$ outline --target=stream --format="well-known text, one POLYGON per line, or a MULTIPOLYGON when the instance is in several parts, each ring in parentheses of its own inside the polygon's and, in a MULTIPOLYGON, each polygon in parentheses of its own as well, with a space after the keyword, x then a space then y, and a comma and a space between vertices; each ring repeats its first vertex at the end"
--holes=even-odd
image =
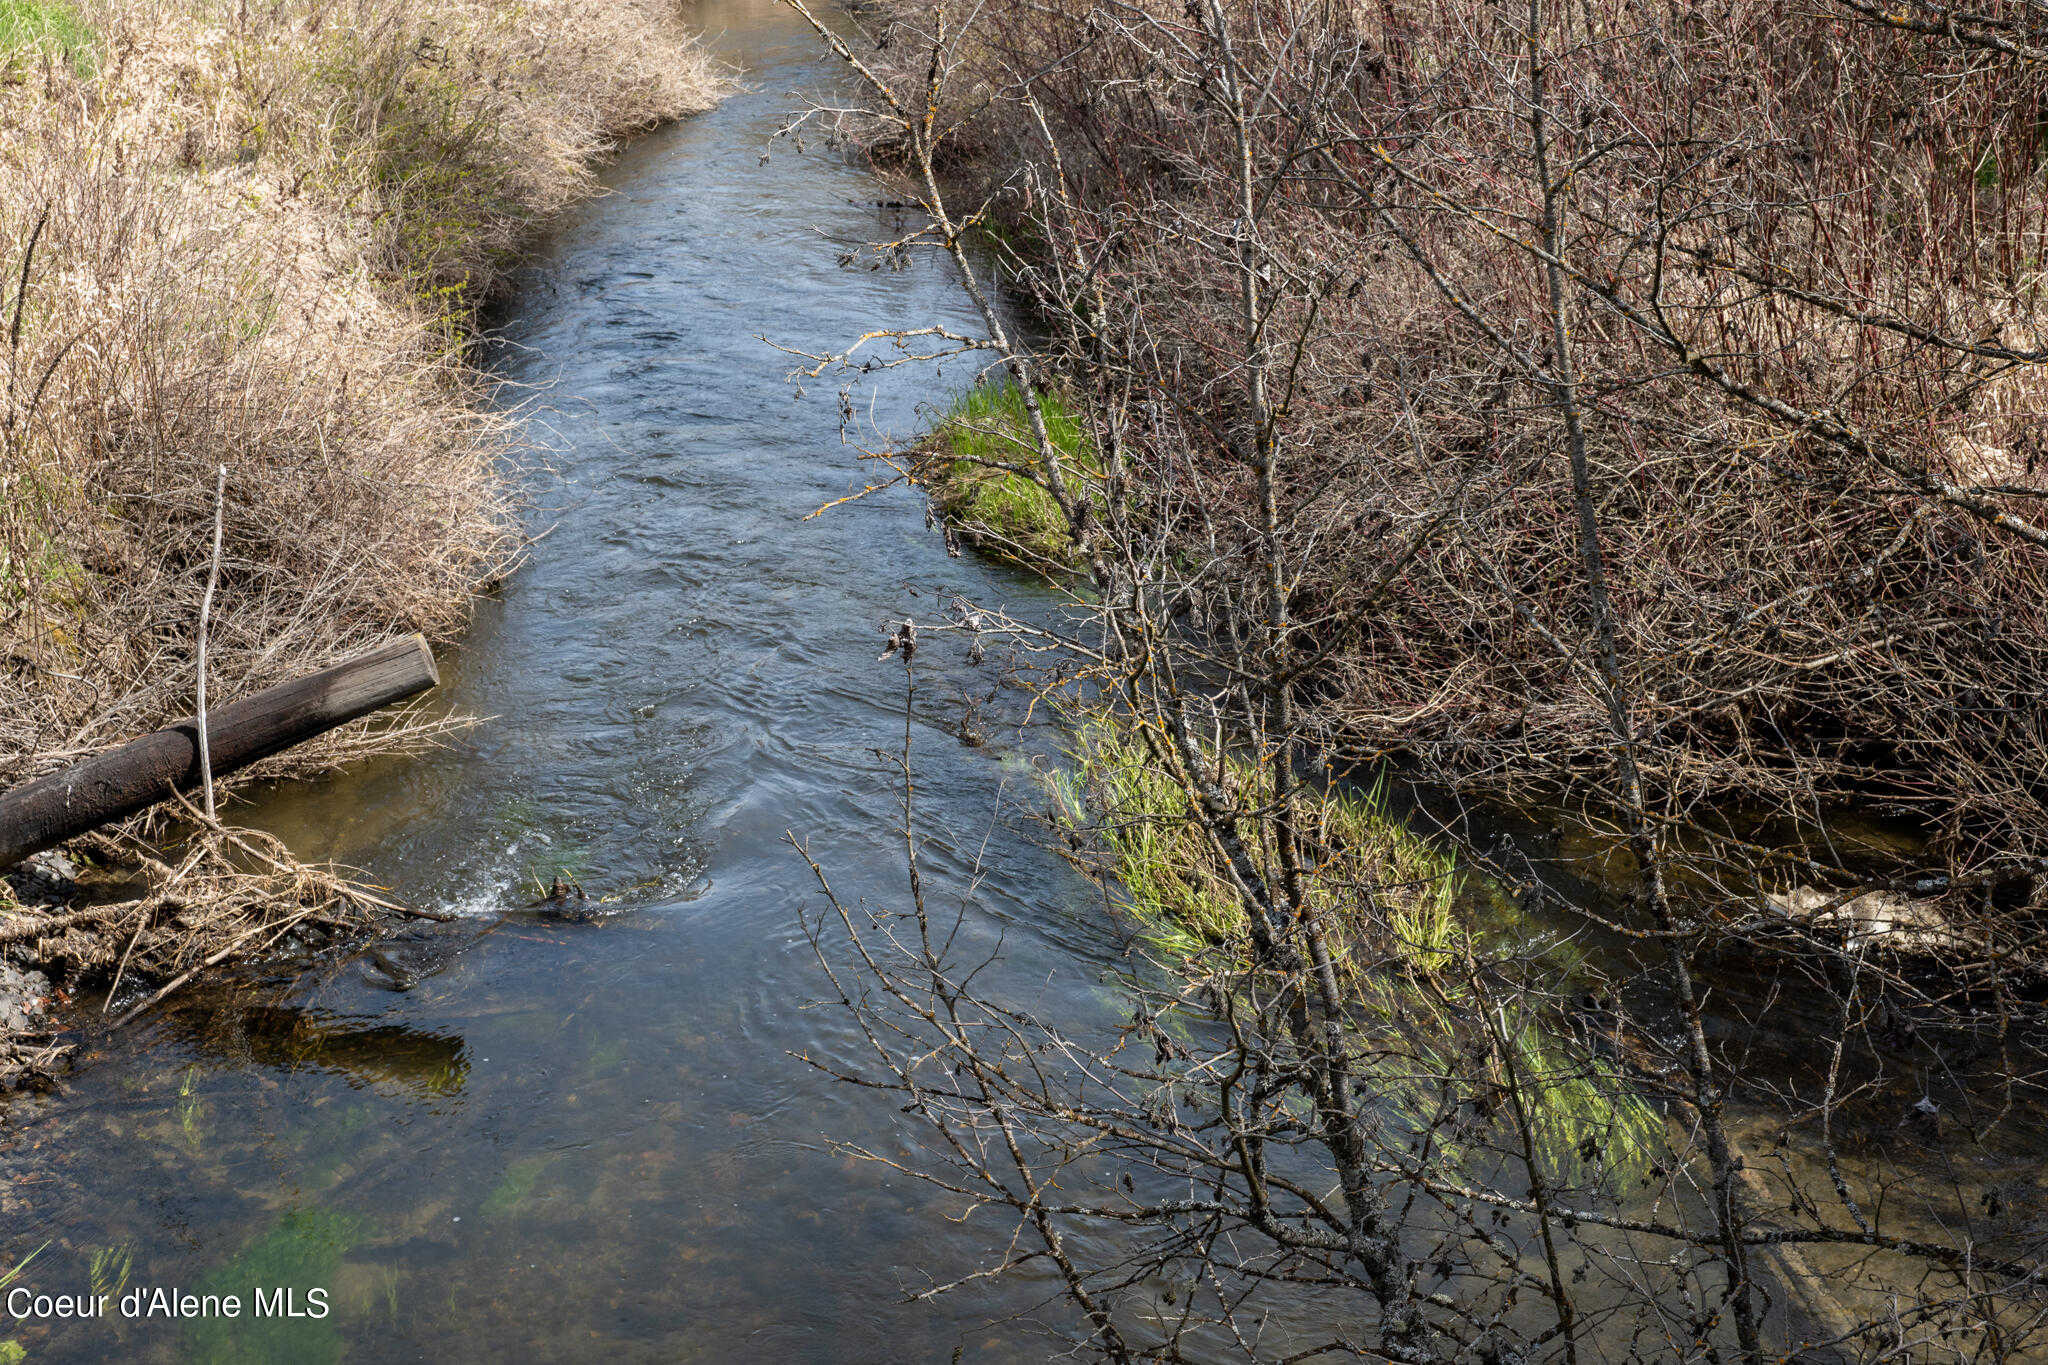
MULTIPOLYGON (((1050 609, 1047 590, 972 557, 951 558, 908 488, 805 517, 867 476, 841 437, 837 384, 791 385, 792 359, 764 342, 837 348, 874 325, 977 324, 936 258, 885 271, 842 267, 845 249, 901 230, 879 183, 829 150, 770 141, 800 91, 836 79, 813 35, 771 0, 705 0, 692 18, 748 85, 715 110, 637 141, 604 174, 608 193, 564 215, 496 320, 508 402, 537 403, 547 465, 529 478, 535 525, 554 527, 443 663, 445 704, 487 721, 441 750, 271 792, 237 817, 281 834, 301 855, 350 863, 404 902, 461 916, 400 934, 381 951, 418 985, 400 992, 362 961, 216 986, 96 1046, 52 1097, 19 1103, 6 1118, 5 1265, 43 1247, 20 1282, 48 1294, 105 1285, 244 1293, 261 1286, 327 1290, 326 1317, 5 1323, 31 1360, 652 1359, 1042 1359, 1050 1347, 1023 1321, 1054 1289, 1029 1275, 926 1305, 905 1294, 980 1266, 1007 1231, 991 1218, 964 1222, 920 1183, 834 1153, 833 1139, 906 1155, 914 1138, 886 1098, 836 1083, 792 1055, 853 1065, 863 1054, 798 925, 819 897, 785 830, 804 838, 846 897, 901 897, 895 756, 904 730, 902 668, 876 660, 888 624, 961 594, 1027 615, 1050 609), (587 888, 592 918, 560 923, 524 909, 557 874, 587 888)), ((953 728, 995 675, 933 647, 915 729, 930 882, 956 890, 981 865, 979 933, 1004 933, 1004 973, 1051 1017, 1086 1017, 1117 945, 1076 876, 1007 815, 1032 799, 1017 728, 970 748, 953 728)), ((964 364, 895 370, 862 390, 862 423, 900 437, 974 372, 964 364)))
MULTIPOLYGON (((606 193, 562 215, 492 321, 494 366, 542 444, 522 479, 541 540, 447 656, 434 705, 481 719, 440 749, 264 791, 234 818, 275 832, 303 857, 346 863, 399 900, 452 918, 407 926, 368 955, 257 970, 198 989, 85 1049, 57 1092, 0 1109, 0 1272, 35 1253, 18 1282, 40 1293, 294 1291, 303 1316, 0 1322, 0 1361, 145 1360, 1042 1360, 1063 1349, 1038 1323, 1072 1322, 1055 1279, 1029 1269, 924 1302, 909 1296, 1000 1260, 1010 1227, 840 1144, 915 1163, 925 1136, 884 1094, 833 1080, 869 1057, 800 926, 821 898, 789 835, 804 841, 845 901, 903 902, 906 883, 898 822, 906 698, 901 664, 876 658, 893 623, 942 615, 955 597, 1044 620, 1059 598, 1036 580, 946 549, 916 491, 897 487, 809 516, 873 477, 843 433, 838 381, 791 382, 792 348, 841 349, 872 328, 981 327, 937 256, 872 269, 842 257, 911 228, 881 183, 831 150, 775 138, 802 96, 841 79, 813 34, 774 0, 696 0, 689 17, 747 84, 713 111, 639 139, 604 171, 606 193), (556 878, 587 892, 566 918, 533 905, 556 878)), ((982 988, 1077 1031, 1127 1015, 1113 979, 1125 947, 1094 890, 1040 841, 1035 765, 1060 743, 953 640, 926 640, 912 730, 926 889, 934 904, 975 897, 959 958, 1002 949, 982 988)), ((1957 1156, 1904 1141, 1904 1119, 1871 1129, 1854 1159, 1916 1187, 2037 1192, 2041 1124, 1957 1156)), ((1773 1075, 1798 1072, 1802 1024, 1776 980, 1740 963, 1716 977, 1715 1039, 1742 1041, 1773 1075)), ((853 397, 855 434, 870 448, 914 434, 976 371, 961 359, 871 373, 853 397)))

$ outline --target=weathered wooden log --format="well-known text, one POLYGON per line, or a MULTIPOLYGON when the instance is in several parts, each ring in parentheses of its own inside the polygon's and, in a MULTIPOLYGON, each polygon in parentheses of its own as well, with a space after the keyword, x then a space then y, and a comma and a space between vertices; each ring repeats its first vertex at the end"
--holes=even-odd
MULTIPOLYGON (((176 792, 201 785, 197 720, 189 718, 0 795, 0 869, 103 824, 132 815, 176 792)), ((276 685, 211 711, 208 728, 213 774, 225 775, 355 719, 434 687, 440 679, 425 639, 416 634, 321 671, 276 685)))

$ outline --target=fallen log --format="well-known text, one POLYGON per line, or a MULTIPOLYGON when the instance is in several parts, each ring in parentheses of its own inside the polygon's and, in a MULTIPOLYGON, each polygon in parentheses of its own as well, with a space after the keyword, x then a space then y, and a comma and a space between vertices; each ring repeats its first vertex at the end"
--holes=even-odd
MULTIPOLYGON (((0 795, 0 869, 106 823, 130 816, 178 791, 197 789, 202 783, 197 720, 189 718, 0 795)), ((416 634, 315 673, 282 683, 211 711, 208 730, 213 775, 222 776, 438 684, 438 673, 426 641, 416 634)))

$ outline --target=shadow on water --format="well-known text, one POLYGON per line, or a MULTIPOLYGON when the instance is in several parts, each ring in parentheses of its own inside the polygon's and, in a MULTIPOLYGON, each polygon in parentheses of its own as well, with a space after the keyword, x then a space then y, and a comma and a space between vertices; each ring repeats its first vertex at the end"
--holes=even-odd
POLYGON ((331 1072, 360 1087, 387 1088, 400 1095, 415 1098, 459 1095, 469 1069, 462 1038, 404 1024, 335 1015, 317 1008, 246 1003, 230 998, 215 1008, 184 1006, 173 1017, 183 1035, 212 1066, 256 1065, 288 1073, 311 1069, 331 1072))

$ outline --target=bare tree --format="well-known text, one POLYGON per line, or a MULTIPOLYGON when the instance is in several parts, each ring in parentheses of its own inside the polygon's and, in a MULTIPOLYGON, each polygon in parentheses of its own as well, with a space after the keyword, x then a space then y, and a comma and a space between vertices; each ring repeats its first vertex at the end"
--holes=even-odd
MULTIPOLYGON (((987 356, 1026 415, 981 463, 1044 490, 1069 527, 1088 584, 1069 627, 1015 622, 971 607, 926 633, 997 631, 1051 656, 1067 704, 1112 718, 1118 762, 1149 780, 1093 783, 1070 808, 1079 849, 1163 830, 1214 916, 1196 947, 1139 937, 1124 1030, 1092 1038, 994 999, 949 951, 956 915, 926 906, 906 797, 910 905, 892 916, 831 899, 819 954, 876 1048, 870 1073, 937 1132, 941 1188, 1015 1212, 1023 1238, 1000 1267, 1049 1260, 1102 1354, 1498 1358, 2021 1357, 2040 1347, 2039 1228, 2013 1212, 2021 1157, 2039 1132, 2039 948, 2048 825, 2041 784, 2044 654, 2038 242, 2047 230, 2028 15, 1634 6, 1073 0, 1009 7, 901 3, 849 36, 791 0, 864 84, 862 107, 812 111, 903 178, 929 222, 889 251, 941 251, 980 310, 985 332, 863 337, 987 356), (1357 834, 1355 783, 1393 759, 1469 872, 1458 924, 1421 931, 1416 888, 1357 834), (1005 324, 996 277, 1043 325, 1031 350, 1005 324), (1053 438, 1055 403, 1082 415, 1081 451, 1053 438), (854 944, 859 980, 832 966, 825 935, 854 944)), ((863 362, 846 352, 813 356, 811 374, 863 362)))

